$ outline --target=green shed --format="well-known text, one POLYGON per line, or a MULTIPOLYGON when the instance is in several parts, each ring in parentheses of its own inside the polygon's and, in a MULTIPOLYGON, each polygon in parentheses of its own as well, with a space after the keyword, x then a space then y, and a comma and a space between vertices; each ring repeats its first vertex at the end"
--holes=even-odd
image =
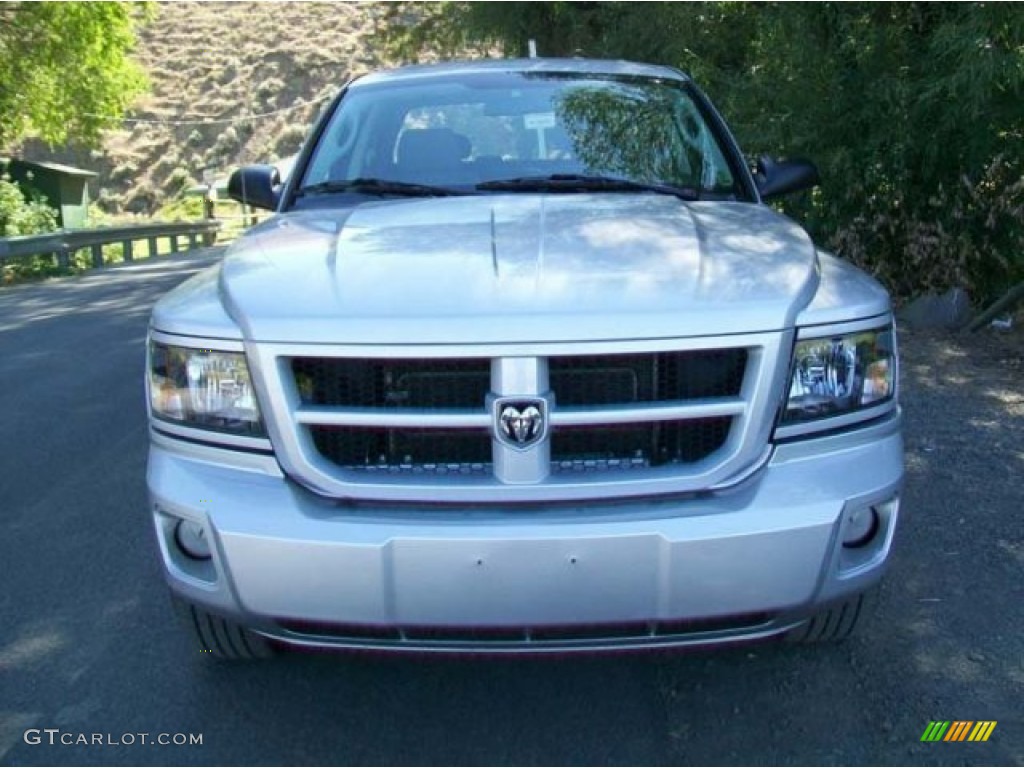
POLYGON ((24 160, 12 158, 6 163, 6 173, 25 190, 34 190, 46 198, 48 204, 58 211, 58 225, 64 228, 85 228, 89 203, 89 180, 97 175, 93 172, 56 163, 24 160))

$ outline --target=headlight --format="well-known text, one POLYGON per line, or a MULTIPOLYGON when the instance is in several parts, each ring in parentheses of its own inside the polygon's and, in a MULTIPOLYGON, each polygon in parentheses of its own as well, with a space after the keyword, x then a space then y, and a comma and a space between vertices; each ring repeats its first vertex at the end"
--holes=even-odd
POLYGON ((896 382, 896 357, 893 331, 891 327, 824 338, 799 340, 795 346, 789 392, 780 421, 780 428, 864 411, 863 416, 870 419, 877 406, 888 404, 894 398, 896 382))
POLYGON ((151 340, 149 354, 149 388, 151 411, 155 417, 182 425, 245 436, 259 437, 266 436, 245 357, 243 353, 173 346, 151 340))

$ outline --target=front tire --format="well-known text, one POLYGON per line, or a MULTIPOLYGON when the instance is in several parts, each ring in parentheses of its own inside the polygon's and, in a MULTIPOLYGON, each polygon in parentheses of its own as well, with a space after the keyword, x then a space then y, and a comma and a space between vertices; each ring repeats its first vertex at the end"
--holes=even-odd
POLYGON ((243 661, 268 659, 276 655, 276 649, 268 639, 239 624, 208 612, 175 596, 173 599, 186 627, 186 631, 192 635, 201 655, 206 655, 228 661, 243 661))
POLYGON ((863 593, 831 605, 812 616, 801 625, 785 635, 788 642, 802 644, 811 644, 843 641, 851 635, 862 620, 866 611, 867 595, 863 593))

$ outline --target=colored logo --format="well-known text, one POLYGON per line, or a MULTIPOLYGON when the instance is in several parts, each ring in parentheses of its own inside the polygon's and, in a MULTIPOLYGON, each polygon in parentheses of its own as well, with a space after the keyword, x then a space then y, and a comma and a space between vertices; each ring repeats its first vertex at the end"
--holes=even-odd
POLYGON ((979 742, 987 741, 997 725, 997 721, 930 721, 920 740, 924 742, 935 742, 939 741, 958 742, 968 741, 979 742))

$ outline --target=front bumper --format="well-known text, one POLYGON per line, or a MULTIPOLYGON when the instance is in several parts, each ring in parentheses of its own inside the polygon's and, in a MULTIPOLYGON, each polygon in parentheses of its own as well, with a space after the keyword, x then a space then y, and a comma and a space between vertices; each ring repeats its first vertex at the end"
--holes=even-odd
POLYGON ((786 631, 825 605, 866 590, 880 578, 887 562, 898 515, 898 495, 904 471, 899 414, 883 421, 848 433, 779 445, 761 470, 733 488, 712 494, 600 504, 516 507, 364 506, 325 501, 283 477, 273 459, 202 447, 154 434, 147 474, 152 507, 169 586, 182 598, 274 638, 297 645, 408 650, 562 650, 699 644, 758 638, 786 631), (213 550, 210 561, 191 560, 178 548, 172 531, 180 518, 204 524, 213 550), (877 534, 856 550, 842 547, 842 530, 853 511, 872 506, 880 516, 877 534))

